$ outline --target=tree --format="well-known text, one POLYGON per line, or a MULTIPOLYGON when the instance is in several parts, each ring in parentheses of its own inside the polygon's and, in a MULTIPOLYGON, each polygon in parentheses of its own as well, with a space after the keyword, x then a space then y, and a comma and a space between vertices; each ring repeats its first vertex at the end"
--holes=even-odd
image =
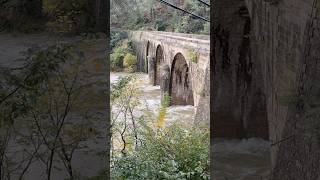
POLYGON ((72 46, 67 44, 58 44, 45 49, 31 49, 27 54, 26 60, 24 65, 16 70, 8 70, 0 84, 2 88, 0 90, 1 122, 6 122, 6 126, 1 126, 0 130, 5 136, 1 136, 1 168, 1 177, 14 178, 18 178, 22 179, 32 163, 36 161, 41 162, 45 165, 48 180, 52 178, 52 172, 53 166, 60 159, 69 175, 70 180, 76 178, 72 162, 73 156, 79 148, 80 142, 85 141, 89 138, 95 137, 98 133, 93 124, 94 119, 89 113, 91 104, 87 103, 83 105, 81 97, 87 96, 87 91, 93 92, 91 88, 96 84, 86 80, 85 65, 83 53, 72 46), (17 143, 25 150, 12 154, 12 150, 6 146, 8 142, 13 143, 17 143), (19 155, 24 152, 26 158, 19 162, 14 156, 19 155), (77 113, 78 109, 85 113, 77 113))

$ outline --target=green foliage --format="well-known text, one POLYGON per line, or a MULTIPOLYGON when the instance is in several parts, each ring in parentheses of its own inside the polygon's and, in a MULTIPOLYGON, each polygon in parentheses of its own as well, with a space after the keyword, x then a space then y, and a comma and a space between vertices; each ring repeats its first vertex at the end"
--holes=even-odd
POLYGON ((135 66, 137 63, 137 57, 134 55, 130 53, 127 53, 124 58, 123 64, 125 68, 126 67, 127 68, 135 66))
POLYGON ((146 129, 143 133, 143 143, 137 150, 124 157, 117 158, 112 169, 112 175, 114 179, 209 179, 208 172, 209 174, 209 135, 208 130, 188 128, 184 128, 182 124, 176 124, 159 131, 150 131, 150 129, 146 129))
POLYGON ((186 54, 186 58, 192 62, 197 63, 198 62, 198 58, 199 54, 193 50, 192 49, 188 49, 186 54))
POLYGON ((202 26, 204 27, 201 33, 206 35, 210 35, 210 24, 211 23, 207 22, 202 26))
POLYGON ((113 102, 117 99, 123 94, 124 90, 128 85, 131 82, 136 78, 133 76, 126 76, 121 78, 117 81, 117 83, 111 85, 112 92, 111 95, 111 102, 113 102))
POLYGON ((117 71, 122 70, 123 66, 124 66, 127 68, 133 68, 133 66, 137 63, 137 59, 136 56, 132 55, 134 54, 133 46, 131 41, 122 41, 122 44, 118 43, 118 45, 114 50, 113 48, 113 52, 110 56, 111 64, 111 70, 113 71, 117 71))
MULTIPOLYGON (((201 20, 192 18, 188 15, 179 11, 173 9, 167 6, 155 1, 145 0, 137 1, 133 2, 128 0, 122 0, 118 1, 114 0, 111 9, 112 14, 111 19, 111 27, 113 27, 131 30, 149 30, 168 31, 186 33, 191 33, 208 34, 208 25, 206 25, 206 22, 201 20)), ((206 17, 209 15, 210 9, 201 3, 197 1, 191 0, 173 0, 172 3, 195 14, 206 17)))
POLYGON ((179 19, 175 26, 175 31, 181 33, 198 33, 202 31, 203 27, 203 21, 197 20, 192 19, 190 16, 184 16, 180 19, 179 19))
MULTIPOLYGON (((170 102, 170 97, 166 94, 162 100, 158 117, 149 116, 149 110, 143 115, 139 117, 127 117, 134 122, 137 129, 132 129, 128 126, 124 126, 125 120, 122 119, 118 121, 113 119, 112 133, 113 144, 115 145, 117 137, 115 133, 124 129, 126 135, 121 138, 125 138, 126 148, 126 153, 119 153, 117 149, 113 149, 111 165, 111 173, 112 179, 189 179, 209 179, 209 129, 200 127, 191 127, 183 124, 177 123, 171 125, 159 126, 159 117, 163 114, 165 115, 170 102), (133 148, 128 146, 134 143, 135 138, 139 143, 133 148)), ((124 110, 131 107, 137 93, 132 94, 135 85, 133 76, 126 76, 121 78, 112 86, 111 101, 113 106, 117 105, 112 112, 113 117, 117 117, 117 110, 129 116, 124 110), (118 110, 123 106, 123 110, 118 110)))
POLYGON ((124 54, 125 52, 123 48, 121 47, 119 47, 114 50, 114 52, 110 55, 111 65, 111 70, 116 71, 120 69, 122 69, 123 65, 123 59, 125 54, 124 54))
MULTIPOLYGON (((112 179, 134 179, 138 180, 143 179, 200 179, 209 179, 209 129, 200 127, 191 127, 181 123, 175 123, 167 126, 159 125, 159 118, 166 114, 167 108, 170 102, 170 97, 166 94, 161 102, 158 120, 153 121, 153 116, 148 115, 148 111, 141 117, 133 117, 132 121, 138 129, 131 129, 123 124, 126 120, 113 121, 113 128, 112 132, 115 133, 124 128, 126 136, 121 137, 125 139, 126 147, 126 153, 119 154, 118 150, 112 150, 111 173, 112 179), (128 146, 133 143, 135 137, 138 142, 134 149, 128 146)), ((117 104, 119 108, 123 107, 122 113, 127 114, 124 110, 132 104, 132 98, 135 96, 130 92, 134 91, 131 86, 134 86, 133 76, 127 76, 119 79, 119 81, 112 86, 112 105, 117 104), (128 98, 129 101, 122 101, 128 98)), ((116 135, 113 133, 113 144, 116 142, 116 135)), ((116 110, 111 113, 117 115, 116 110)))
POLYGON ((116 31, 111 31, 110 36, 111 40, 110 41, 110 45, 111 49, 113 49, 121 43, 121 41, 127 38, 127 34, 126 32, 116 31))
POLYGON ((165 31, 166 29, 169 25, 165 22, 161 20, 157 20, 155 24, 157 32, 158 31, 165 31))

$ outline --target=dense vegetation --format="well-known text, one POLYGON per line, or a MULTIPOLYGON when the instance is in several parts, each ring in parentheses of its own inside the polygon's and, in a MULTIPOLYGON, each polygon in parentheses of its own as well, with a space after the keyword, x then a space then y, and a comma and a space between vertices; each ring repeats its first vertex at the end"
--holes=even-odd
MULTIPOLYGON (((116 29, 139 30, 150 30, 165 31, 187 33, 209 34, 209 28, 210 24, 207 22, 199 19, 195 19, 184 13, 173 9, 154 0, 139 0, 135 1, 127 0, 113 0, 111 6, 112 4, 111 13, 111 27, 116 29)), ((196 0, 173 0, 169 1, 177 6, 182 8, 193 13, 207 18, 208 20, 210 8, 196 0)))
MULTIPOLYGON (((111 0, 111 43, 111 51, 110 62, 112 71, 120 71, 124 70, 128 72, 133 72, 136 70, 137 58, 133 49, 132 43, 127 38, 126 30, 146 30, 167 31, 185 33, 209 34, 210 23, 199 19, 196 19, 187 14, 169 7, 154 0, 138 0, 134 1, 124 0, 111 0)), ((172 3, 179 7, 198 15, 205 17, 209 17, 209 8, 198 1, 194 0, 173 0, 172 3)))
POLYGON ((112 159, 111 163, 112 167, 112 179, 205 179, 209 179, 209 130, 205 127, 191 127, 182 123, 166 124, 165 117, 170 98, 166 95, 161 103, 158 116, 147 110, 142 116, 138 116, 133 113, 139 106, 139 89, 135 86, 135 76, 128 76, 120 79, 117 83, 112 86, 112 93, 111 97, 112 103, 112 159))
POLYGON ((110 60, 111 70, 114 71, 122 71, 133 72, 137 70, 137 65, 136 67, 137 61, 137 57, 134 50, 133 43, 127 39, 127 35, 125 32, 117 31, 112 31, 111 34, 111 46, 112 50, 111 51, 110 60))
MULTIPOLYGON (((147 179, 209 179, 209 132, 208 128, 199 126, 191 127, 185 124, 176 122, 171 124, 166 124, 166 118, 170 97, 166 94, 159 108, 158 115, 148 109, 148 105, 140 101, 143 95, 137 87, 136 77, 133 75, 120 78, 116 83, 112 85, 111 102, 112 109, 111 120, 112 127, 111 132, 112 136, 111 151, 111 179, 130 179, 134 180, 147 179), (138 115, 134 111, 142 111, 142 114, 138 115), (143 110, 139 109, 143 106, 143 110)), ((111 33, 111 69, 115 71, 126 70, 133 72, 137 62, 134 53, 134 49, 125 32, 120 30, 146 30, 169 31, 187 33, 192 33, 209 34, 209 24, 201 20, 191 18, 190 16, 169 8, 155 1, 149 0, 139 0, 135 1, 123 0, 113 0, 111 11, 111 25, 114 30, 111 33)), ((209 11, 206 7, 201 5, 198 1, 188 0, 175 0, 175 4, 198 15, 207 16, 209 11)), ((189 55, 193 61, 196 61, 197 55, 191 51, 189 55)))
POLYGON ((95 32, 104 32, 107 27, 107 16, 106 11, 107 7, 106 1, 76 0, 0 0, 0 31, 17 31, 27 33, 41 31, 45 30, 54 32, 65 33, 95 32))

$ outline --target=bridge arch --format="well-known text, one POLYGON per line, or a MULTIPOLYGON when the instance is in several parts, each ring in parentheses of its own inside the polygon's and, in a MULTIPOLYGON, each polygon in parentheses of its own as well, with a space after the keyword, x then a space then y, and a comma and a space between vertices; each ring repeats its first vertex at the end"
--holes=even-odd
POLYGON ((169 94, 171 98, 171 105, 194 105, 193 93, 191 80, 190 77, 190 70, 186 60, 182 54, 181 53, 177 53, 174 58, 172 62, 171 71, 171 76, 169 86, 169 94))
POLYGON ((163 47, 160 45, 158 45, 156 49, 156 56, 154 70, 154 85, 160 85, 160 69, 161 65, 164 61, 164 54, 163 47))

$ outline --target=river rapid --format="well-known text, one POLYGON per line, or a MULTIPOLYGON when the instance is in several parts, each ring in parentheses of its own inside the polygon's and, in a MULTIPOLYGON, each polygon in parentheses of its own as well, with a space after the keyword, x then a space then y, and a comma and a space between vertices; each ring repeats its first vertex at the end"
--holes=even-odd
MULTIPOLYGON (((149 83, 148 75, 143 73, 135 73, 136 79, 136 85, 138 89, 140 92, 141 96, 139 96, 140 104, 137 108, 135 114, 140 115, 143 113, 146 108, 147 108, 156 115, 158 112, 160 105, 161 101, 161 97, 160 86, 154 86, 149 83)), ((165 119, 166 123, 168 123, 176 121, 182 121, 190 123, 192 123, 194 118, 194 110, 195 110, 194 106, 189 105, 187 106, 172 106, 168 107, 167 112, 166 118, 165 119)), ((110 78, 111 84, 116 83, 119 78, 122 77, 132 75, 134 74, 126 73, 121 73, 123 72, 119 73, 112 73, 110 74, 110 78)))
MULTIPOLYGON (((267 179, 270 167, 270 153, 269 142, 265 140, 257 138, 244 139, 240 140, 236 139, 230 139, 218 138, 211 141, 212 151, 213 152, 212 156, 214 163, 213 170, 214 174, 211 175, 211 179, 218 180, 234 179, 235 180, 261 180, 267 179)), ((156 114, 159 110, 161 98, 160 91, 160 86, 154 86, 149 83, 148 76, 147 74, 139 73, 135 75, 137 79, 136 85, 142 93, 142 97, 139 97, 142 105, 138 109, 136 113, 139 114, 143 113, 143 109, 147 107, 156 114)), ((195 107, 188 105, 190 106, 169 106, 166 118, 166 123, 178 121, 183 121, 192 125, 194 115, 195 107)), ((111 83, 115 83, 121 77, 133 74, 122 73, 111 73, 110 77, 111 83)))
POLYGON ((211 150, 213 161, 213 170, 214 174, 210 177, 215 180, 267 180, 269 176, 270 172, 271 163, 270 156, 270 146, 268 141, 259 138, 241 139, 230 139, 218 138, 211 141, 212 142, 211 146, 211 150))

